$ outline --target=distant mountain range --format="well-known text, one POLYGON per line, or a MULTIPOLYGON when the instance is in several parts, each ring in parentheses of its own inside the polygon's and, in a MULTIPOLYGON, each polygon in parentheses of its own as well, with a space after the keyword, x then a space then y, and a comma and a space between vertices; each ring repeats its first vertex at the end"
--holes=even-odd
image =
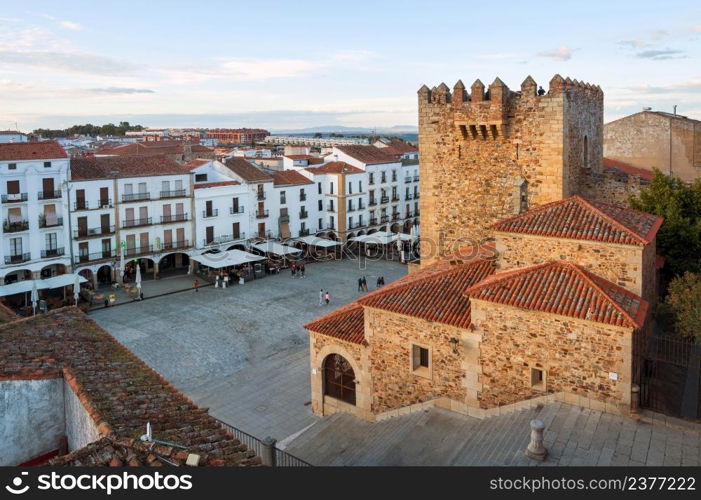
POLYGON ((418 127, 410 125, 398 125, 390 127, 366 128, 368 127, 350 127, 335 125, 321 126, 300 129, 286 129, 270 130, 274 134, 302 134, 325 133, 359 134, 394 135, 407 133, 414 134, 418 132, 418 127))

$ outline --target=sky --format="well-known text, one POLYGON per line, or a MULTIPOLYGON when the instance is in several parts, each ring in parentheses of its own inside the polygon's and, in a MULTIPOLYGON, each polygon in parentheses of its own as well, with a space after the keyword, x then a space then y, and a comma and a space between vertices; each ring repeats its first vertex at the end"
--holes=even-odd
POLYGON ((610 121, 641 110, 643 106, 670 112, 676 104, 678 113, 701 120, 701 2, 685 1, 505 1, 493 2, 439 1, 286 1, 248 2, 211 0, 204 2, 169 0, 103 2, 25 0, 21 2, 4 2, 0 12, 0 129, 62 128, 78 123, 130 122, 152 127, 261 127, 276 130, 332 125, 376 127, 417 124, 417 91, 423 83, 431 87, 444 82, 451 88, 459 78, 469 87, 477 77, 487 85, 498 76, 515 91, 528 74, 545 87, 554 74, 600 85, 605 93, 605 121, 610 121))

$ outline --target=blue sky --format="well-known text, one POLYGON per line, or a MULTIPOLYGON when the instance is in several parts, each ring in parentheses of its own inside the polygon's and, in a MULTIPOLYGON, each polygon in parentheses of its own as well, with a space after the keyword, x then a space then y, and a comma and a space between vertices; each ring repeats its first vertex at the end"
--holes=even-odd
POLYGON ((460 78, 468 86, 478 77, 486 84, 498 76, 514 90, 528 74, 545 87, 555 73, 600 85, 605 91, 605 117, 607 121, 635 112, 646 106, 668 111, 677 103, 679 113, 701 119, 701 3, 688 1, 528 2, 357 1, 353 2, 281 1, 256 2, 218 1, 65 2, 32 1, 5 3, 0 11, 0 128, 64 127, 75 123, 129 120, 151 126, 259 126, 274 129, 298 128, 322 125, 372 126, 416 125, 416 91, 424 83, 432 87, 444 81, 451 87, 460 78))

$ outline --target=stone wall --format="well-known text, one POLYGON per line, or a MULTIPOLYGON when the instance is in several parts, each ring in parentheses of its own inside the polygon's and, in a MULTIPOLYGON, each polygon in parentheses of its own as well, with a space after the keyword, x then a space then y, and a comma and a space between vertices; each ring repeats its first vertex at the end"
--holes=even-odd
POLYGON ((365 307, 366 335, 370 344, 371 373, 373 388, 372 411, 376 414, 440 398, 461 402, 465 400, 466 392, 463 362, 463 349, 459 348, 457 354, 453 352, 454 348, 450 341, 452 337, 460 342, 462 335, 462 329, 439 323, 431 322, 386 311, 365 307), (412 344, 430 349, 430 371, 421 373, 412 371, 412 344))
POLYGON ((574 181, 583 162, 583 140, 587 136, 590 170, 595 171, 600 168, 603 95, 600 88, 563 80, 557 75, 550 83, 549 92, 541 97, 536 95, 537 85, 530 77, 523 82, 520 93, 512 92, 498 79, 491 85, 487 96, 479 81, 475 82, 469 96, 460 82, 451 93, 445 84, 431 90, 424 86, 419 92, 419 147, 421 159, 422 266, 460 246, 489 237, 489 224, 514 213, 520 205, 519 198, 524 192, 529 206, 555 201, 576 193, 578 182, 574 181), (518 187, 525 180, 528 185, 521 191, 518 187))
POLYGON ((633 245, 607 244, 599 242, 510 233, 496 232, 496 247, 498 255, 498 272, 556 260, 573 262, 610 281, 648 300, 652 298, 654 288, 650 288, 649 275, 652 270, 654 274, 654 257, 650 264, 649 259, 650 247, 654 256, 654 243, 644 247, 633 245), (647 249, 646 259, 642 257, 647 249))
POLYGON ((579 193, 585 198, 622 206, 629 207, 630 203, 629 201, 632 196, 638 196, 642 188, 649 184, 648 180, 635 175, 618 172, 612 169, 607 169, 601 174, 593 174, 581 180, 579 193))
POLYGON ((606 124, 604 128, 604 153, 606 157, 650 170, 655 167, 668 174, 673 174, 687 181, 701 177, 701 121, 650 112, 640 112, 606 124))
POLYGON ((568 393, 616 405, 622 412, 630 405, 632 338, 633 329, 607 325, 512 307, 472 299, 472 321, 481 337, 480 356, 483 372, 481 376, 482 390, 478 397, 481 408, 491 408, 518 402, 524 399, 561 392, 568 393), (539 390, 531 386, 531 368, 543 369, 545 373, 545 390, 539 390))
POLYGON ((64 435, 65 425, 65 418, 63 400, 64 380, 59 378, 35 380, 12 380, 0 381, 0 466, 15 466, 53 451, 59 448, 59 439, 64 435))

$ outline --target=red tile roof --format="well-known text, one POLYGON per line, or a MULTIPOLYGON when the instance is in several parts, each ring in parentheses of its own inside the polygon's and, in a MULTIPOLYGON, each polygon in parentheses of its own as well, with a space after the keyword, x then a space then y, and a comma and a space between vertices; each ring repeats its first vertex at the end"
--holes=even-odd
POLYGON ((481 260, 472 263, 457 265, 415 281, 407 283, 374 293, 359 300, 361 305, 379 309, 463 328, 468 328, 471 322, 470 303, 469 298, 463 295, 464 291, 472 285, 482 280, 494 272, 492 262, 481 260))
POLYGON ((652 180, 653 176, 653 172, 649 170, 643 168, 637 167, 631 164, 616 160, 604 157, 603 160, 603 164, 604 168, 618 170, 624 173, 631 175, 636 175, 648 180, 652 180))
POLYGON ((395 140, 388 143, 386 147, 380 149, 385 152, 392 155, 398 156, 407 153, 413 153, 418 152, 418 147, 404 142, 395 140))
POLYGON ((116 156, 112 157, 87 157, 75 158, 71 160, 71 179, 75 181, 110 178, 122 178, 161 175, 191 174, 190 168, 164 156, 116 156))
POLYGON ((541 264, 496 274, 469 288, 465 293, 468 297, 532 310, 536 310, 608 324, 635 328, 643 326, 648 304, 644 299, 596 275, 573 263, 558 261, 541 264))
POLYGON ((240 182, 233 180, 228 181, 219 181, 203 183, 194 183, 194 189, 198 189, 218 187, 232 185, 240 185, 240 182))
POLYGON ((589 201, 577 195, 569 198, 537 207, 519 215, 499 221, 491 226, 496 231, 606 242, 633 245, 644 245, 653 241, 658 230, 663 221, 662 217, 597 201, 589 201))
MULTIPOLYGON (((95 153, 101 155, 160 155, 168 154, 173 155, 179 155, 184 154, 184 143, 180 141, 154 141, 145 143, 133 143, 121 145, 114 147, 101 149, 95 153)), ((214 154, 214 149, 195 144, 190 145, 192 153, 209 153, 214 154)))
MULTIPOLYGON (((71 307, 56 310, 38 316, 22 319, 0 326, 0 380, 19 380, 57 378, 64 377, 75 393, 102 435, 113 441, 111 447, 103 447, 99 442, 53 462, 57 464, 81 465, 104 464, 103 459, 87 459, 95 451, 106 460, 119 459, 113 465, 123 464, 124 454, 119 451, 119 446, 131 447, 130 440, 145 433, 146 423, 151 422, 153 438, 185 446, 186 452, 201 455, 201 463, 208 465, 255 465, 260 462, 239 441, 222 429, 219 423, 185 396, 77 308, 71 307)), ((152 451, 182 464, 185 457, 163 447, 157 447, 152 451)), ((152 461, 153 457, 145 459, 145 465, 163 465, 159 460, 152 461)))
POLYGON ((193 170, 200 167, 204 165, 212 162, 214 160, 202 159, 196 159, 189 161, 184 165, 192 170, 193 170))
POLYGON ((384 150, 371 145, 349 145, 347 146, 336 146, 337 149, 357 160, 365 164, 373 164, 392 163, 397 162, 397 159, 392 155, 385 152, 384 150))
POLYGON ((273 174, 274 184, 275 186, 294 185, 298 185, 315 184, 311 180, 306 177, 298 172, 293 170, 286 170, 282 171, 275 171, 273 174))
POLYGON ((317 174, 359 174, 365 172, 361 169, 353 166, 345 162, 336 161, 334 162, 330 162, 315 168, 308 168, 307 171, 317 174))
POLYGON ((5 143, 0 143, 0 161, 11 161, 15 160, 19 161, 28 160, 46 160, 64 158, 69 158, 64 149, 55 141, 43 141, 41 142, 5 143))
POLYGON ((250 163, 244 159, 239 157, 233 157, 226 160, 225 165, 233 172, 246 181, 251 182, 269 182, 273 180, 273 177, 250 163))
POLYGON ((336 338, 340 340, 357 344, 365 344, 364 329, 364 317, 363 308, 356 302, 352 302, 324 316, 303 326, 309 330, 336 338))

